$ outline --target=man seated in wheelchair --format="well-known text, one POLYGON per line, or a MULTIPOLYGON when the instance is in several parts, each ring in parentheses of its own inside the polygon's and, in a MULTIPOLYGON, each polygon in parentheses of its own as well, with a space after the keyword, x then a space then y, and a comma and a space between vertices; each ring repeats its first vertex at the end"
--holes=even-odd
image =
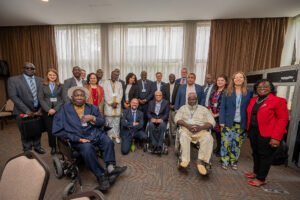
POLYGON ((138 99, 134 98, 133 98, 130 103, 130 107, 128 109, 124 110, 121 119, 121 147, 121 151, 124 155, 128 154, 131 148, 132 142, 133 144, 133 139, 139 140, 140 142, 144 142, 147 138, 147 137, 143 129, 144 123, 143 115, 144 115, 142 111, 137 110, 139 103, 138 99))
POLYGON ((207 175, 210 164, 210 160, 213 148, 213 138, 209 130, 215 126, 215 121, 210 111, 205 107, 197 104, 197 98, 196 93, 188 93, 188 104, 181 107, 177 112, 175 118, 175 122, 180 126, 179 131, 179 138, 181 150, 181 162, 179 163, 180 167, 185 168, 189 165, 190 159, 190 151, 191 143, 200 143, 200 148, 198 152, 197 169, 201 175, 207 175))
POLYGON ((105 123, 105 120, 96 106, 85 103, 89 95, 89 91, 85 88, 76 86, 68 89, 68 96, 71 100, 71 103, 66 103, 57 113, 54 118, 52 133, 64 140, 68 140, 73 148, 79 152, 83 159, 86 165, 93 173, 96 177, 99 183, 99 190, 108 190, 110 186, 110 182, 112 183, 119 175, 127 169, 127 166, 122 167, 116 166, 114 147, 114 143, 112 141, 102 129, 105 123), (94 146, 98 146, 103 153, 103 158, 107 166, 106 172, 101 166, 98 160, 97 154, 94 146))
POLYGON ((148 130, 149 132, 150 145, 152 146, 154 154, 155 153, 162 153, 163 148, 162 150, 164 139, 164 134, 166 130, 167 126, 167 123, 169 115, 169 106, 167 101, 163 99, 161 91, 156 91, 154 96, 156 97, 153 100, 149 102, 147 116, 149 120, 148 130))

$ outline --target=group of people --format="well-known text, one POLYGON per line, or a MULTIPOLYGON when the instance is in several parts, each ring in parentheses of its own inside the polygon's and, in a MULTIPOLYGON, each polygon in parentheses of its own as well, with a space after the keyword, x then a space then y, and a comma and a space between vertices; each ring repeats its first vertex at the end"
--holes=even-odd
POLYGON ((226 75, 219 75, 214 83, 212 75, 206 74, 206 82, 204 86, 196 84, 196 74, 187 72, 187 68, 181 68, 181 78, 177 79, 174 74, 169 74, 169 83, 162 82, 162 72, 155 73, 156 80, 152 81, 147 78, 147 72, 142 70, 139 81, 134 73, 129 73, 124 81, 119 78, 121 72, 118 68, 112 71, 109 80, 103 80, 103 70, 99 69, 94 73, 89 73, 85 81, 86 72, 78 66, 73 67, 73 77, 67 79, 61 84, 56 70, 52 68, 48 70, 44 80, 35 76, 35 66, 31 63, 24 63, 24 74, 9 78, 8 85, 9 95, 16 105, 14 110, 21 134, 21 138, 24 152, 33 149, 39 153, 46 153, 40 143, 40 135, 35 137, 24 137, 24 131, 20 114, 43 117, 48 135, 51 154, 56 154, 56 136, 71 141, 74 148, 79 150, 86 164, 98 179, 100 187, 104 190, 110 188, 109 179, 125 171, 126 167, 120 167, 116 165, 113 139, 117 144, 121 142, 121 151, 124 155, 129 153, 133 140, 144 142, 148 139, 146 132, 146 125, 149 132, 149 139, 153 152, 161 153, 164 140, 164 133, 169 123, 170 135, 178 134, 182 153, 179 167, 186 168, 190 162, 190 143, 201 143, 198 153, 197 168, 200 174, 208 175, 212 152, 220 156, 221 166, 225 171, 230 167, 234 170, 238 170, 238 161, 242 144, 248 133, 252 147, 254 164, 253 171, 244 174, 249 179, 248 184, 255 186, 260 186, 266 183, 265 179, 269 171, 274 153, 285 133, 288 120, 288 112, 285 99, 280 98, 275 95, 275 87, 271 82, 265 79, 258 81, 254 87, 255 98, 253 92, 248 89, 246 77, 243 72, 235 72, 228 82, 226 75), (98 163, 96 153, 93 146, 97 145, 103 151, 107 172, 98 163), (214 141, 212 134, 216 137, 216 147, 213 151, 214 141), (109 127, 108 132, 104 131, 103 126, 109 127))

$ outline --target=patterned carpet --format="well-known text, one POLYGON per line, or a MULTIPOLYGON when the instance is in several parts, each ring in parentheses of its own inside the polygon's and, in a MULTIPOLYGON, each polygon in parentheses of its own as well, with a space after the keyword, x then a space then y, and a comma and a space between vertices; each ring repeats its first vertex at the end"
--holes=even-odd
MULTIPOLYGON (((107 199, 116 200, 172 200, 196 200, 203 199, 207 200, 226 199, 268 199, 272 200, 295 199, 299 199, 300 195, 300 172, 288 167, 280 166, 272 166, 268 179, 268 184, 260 188, 251 187, 246 184, 247 179, 243 175, 244 171, 250 170, 252 165, 251 155, 251 151, 248 140, 243 146, 238 171, 230 170, 224 171, 220 166, 217 158, 213 155, 212 162, 212 173, 207 177, 203 177, 198 174, 195 161, 197 154, 196 150, 193 150, 191 157, 193 161, 188 169, 180 172, 177 168, 177 159, 174 153, 173 147, 169 147, 169 155, 158 156, 144 153, 140 148, 126 156, 120 155, 120 145, 115 145, 117 160, 119 165, 128 165, 127 171, 119 177, 117 181, 105 195, 107 199)), ((1 130, 0 149, 0 171, 2 172, 6 160, 22 151, 21 146, 19 132, 13 120, 1 130)), ((43 134, 42 141, 43 147, 47 150, 47 154, 40 156, 49 166, 51 173, 45 197, 45 199, 50 200, 61 199, 64 189, 71 180, 67 178, 57 179, 54 174, 54 170, 50 153, 47 143, 47 134, 43 134)), ((83 182, 83 191, 87 191, 96 187, 97 183, 95 178, 83 165, 80 169, 83 182)), ((77 192, 81 192, 79 186, 77 192)))

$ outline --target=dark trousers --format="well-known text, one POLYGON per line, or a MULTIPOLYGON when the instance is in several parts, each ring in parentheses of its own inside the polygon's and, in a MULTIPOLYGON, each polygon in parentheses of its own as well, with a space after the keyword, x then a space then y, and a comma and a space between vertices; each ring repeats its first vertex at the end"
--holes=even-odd
POLYGON ((142 130, 136 130, 135 132, 128 130, 122 129, 121 132, 121 140, 122 138, 121 147, 121 153, 124 155, 128 154, 130 150, 130 147, 132 143, 132 140, 135 139, 143 142, 146 141, 147 137, 144 131, 142 130))
POLYGON ((266 178, 270 169, 273 157, 276 150, 276 148, 272 148, 269 144, 270 140, 270 137, 262 137, 259 132, 258 130, 251 129, 249 133, 249 136, 251 144, 253 159, 254 162, 253 171, 256 175, 256 178, 261 181, 265 181, 266 178))
POLYGON ((144 118, 144 127, 143 127, 145 131, 146 127, 146 126, 148 122, 148 118, 147 114, 148 108, 148 103, 145 104, 140 104, 138 108, 142 113, 143 111, 144 116, 143 114, 144 118))
POLYGON ((112 140, 105 134, 101 134, 97 139, 98 140, 88 143, 72 143, 72 147, 79 151, 84 161, 86 166, 90 169, 97 178, 103 175, 104 171, 103 166, 102 168, 100 164, 98 161, 98 157, 94 146, 98 146, 101 151, 103 152, 103 158, 106 164, 107 165, 111 164, 115 164, 115 159, 114 144, 112 140))
POLYGON ((43 113, 43 119, 46 130, 48 134, 48 143, 51 148, 56 148, 56 137, 52 134, 52 130, 53 118, 55 116, 48 116, 48 113, 43 113))
POLYGON ((215 134, 216 142, 217 145, 215 151, 216 153, 220 154, 221 142, 221 133, 214 130, 213 129, 212 133, 215 134))
POLYGON ((168 125, 164 122, 157 124, 155 124, 151 122, 149 122, 149 130, 150 140, 151 144, 155 147, 162 147, 164 140, 164 133, 166 130, 167 126, 168 125))
POLYGON ((21 136, 21 140, 23 148, 23 152, 24 151, 32 150, 32 147, 36 149, 39 149, 41 146, 41 132, 36 134, 33 136, 28 137, 29 133, 27 132, 30 130, 26 130, 24 126, 23 119, 17 115, 16 120, 21 136))

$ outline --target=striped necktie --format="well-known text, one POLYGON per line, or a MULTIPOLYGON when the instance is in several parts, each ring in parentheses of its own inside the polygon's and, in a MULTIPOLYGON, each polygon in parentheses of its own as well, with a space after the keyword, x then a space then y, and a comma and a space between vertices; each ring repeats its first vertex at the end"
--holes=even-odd
POLYGON ((38 107, 38 104, 37 91, 36 85, 34 81, 34 78, 29 78, 30 83, 30 87, 33 97, 34 103, 34 107, 38 107))

